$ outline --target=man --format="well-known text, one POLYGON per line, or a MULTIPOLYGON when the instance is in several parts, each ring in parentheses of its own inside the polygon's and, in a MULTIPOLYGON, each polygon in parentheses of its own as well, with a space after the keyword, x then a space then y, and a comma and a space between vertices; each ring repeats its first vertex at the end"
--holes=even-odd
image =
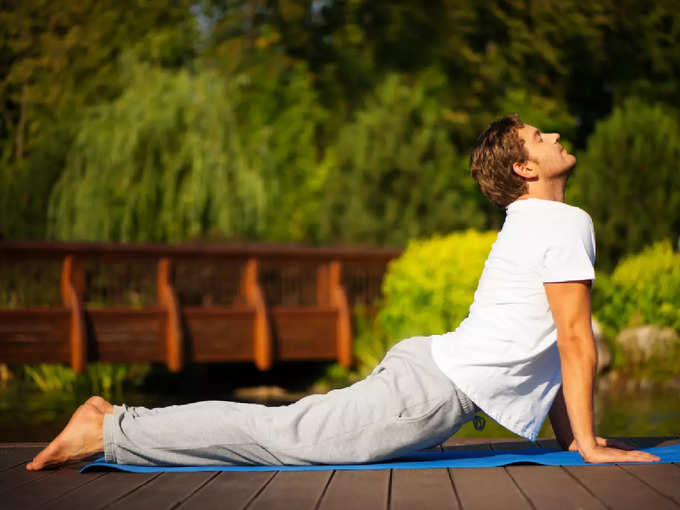
POLYGON ((65 428, 26 468, 32 471, 78 459, 103 450, 108 461, 135 464, 289 464, 369 462, 397 457, 412 451, 441 443, 481 410, 512 431, 533 441, 548 413, 560 446, 580 453, 587 462, 654 462, 660 458, 618 442, 594 436, 592 396, 597 357, 591 327, 590 293, 595 248, 592 223, 587 213, 564 203, 564 187, 576 160, 559 143, 558 133, 543 133, 512 115, 492 123, 480 137, 470 159, 471 173, 488 199, 507 210, 506 220, 486 262, 469 315, 453 333, 406 339, 394 346, 369 376, 347 388, 304 398, 288 406, 276 407, 217 401, 154 409, 113 405, 95 396, 78 408, 65 428))

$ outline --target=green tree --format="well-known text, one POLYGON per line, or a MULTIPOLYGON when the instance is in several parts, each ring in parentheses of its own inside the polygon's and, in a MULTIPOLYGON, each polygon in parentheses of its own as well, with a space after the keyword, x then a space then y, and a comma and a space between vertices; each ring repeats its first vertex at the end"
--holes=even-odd
POLYGON ((0 7, 0 146, 0 233, 13 237, 43 237, 45 233, 45 213, 50 190, 62 171, 77 125, 80 113, 83 109, 117 97, 121 90, 119 56, 124 51, 134 54, 139 59, 167 67, 178 67, 189 63, 195 54, 195 22, 190 10, 190 3, 182 0, 170 3, 155 0, 147 2, 119 1, 68 0, 57 2, 41 0, 18 1, 10 0, 0 7))
POLYGON ((304 68, 283 69, 265 86, 266 80, 251 81, 251 76, 238 75, 227 81, 214 71, 206 70, 194 73, 187 71, 169 72, 150 65, 131 62, 126 66, 128 86, 119 99, 90 110, 81 123, 65 169, 51 196, 49 216, 51 234, 60 239, 90 239, 114 241, 176 241, 205 236, 274 240, 307 238, 312 237, 324 179, 323 170, 317 164, 315 130, 324 113, 318 107, 304 68))
POLYGON ((660 105, 653 105, 631 98, 620 107, 615 108, 611 116, 599 123, 589 140, 586 152, 579 159, 573 181, 567 192, 573 198, 573 202, 588 211, 593 218, 598 242, 597 261, 600 268, 610 271, 622 256, 636 252, 648 245, 664 239, 677 239, 680 232, 680 175, 680 124, 676 113, 660 105))
POLYGON ((450 129, 442 99, 447 89, 446 78, 440 73, 432 71, 411 82, 406 78, 395 74, 387 77, 364 108, 356 113, 354 120, 341 130, 336 145, 329 149, 332 170, 327 190, 327 211, 324 215, 327 236, 334 241, 404 245, 408 239, 470 226, 484 227, 486 220, 479 203, 482 199, 467 171, 465 157, 460 155, 450 140, 450 129))

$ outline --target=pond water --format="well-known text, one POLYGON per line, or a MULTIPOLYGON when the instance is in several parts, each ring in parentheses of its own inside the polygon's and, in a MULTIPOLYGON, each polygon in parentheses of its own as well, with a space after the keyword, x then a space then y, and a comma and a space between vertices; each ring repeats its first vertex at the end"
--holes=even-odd
MULTIPOLYGON (((595 404, 596 428, 598 434, 604 436, 680 436, 680 397, 676 389, 627 391, 611 390, 596 393, 595 404)), ((39 391, 24 382, 13 382, 0 388, 0 442, 26 442, 50 440, 61 430, 76 407, 89 396, 39 391)), ((213 386, 206 386, 210 391, 201 390, 199 384, 184 392, 170 386, 171 391, 131 392, 111 397, 112 402, 145 407, 157 407, 203 400, 222 400, 249 401, 271 405, 280 405, 296 400, 305 394, 304 390, 285 391, 275 386, 265 386, 246 388, 228 388, 223 391, 215 390, 213 386)), ((462 437, 514 437, 511 433, 487 417, 485 429, 481 432, 474 429, 472 423, 466 424, 455 436, 462 437)), ((547 419, 541 431, 540 437, 552 437, 553 432, 547 419)))

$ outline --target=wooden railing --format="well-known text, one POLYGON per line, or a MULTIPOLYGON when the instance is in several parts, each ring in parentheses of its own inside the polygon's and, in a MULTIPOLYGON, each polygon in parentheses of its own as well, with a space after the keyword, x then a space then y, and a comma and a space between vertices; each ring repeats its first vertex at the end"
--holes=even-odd
POLYGON ((165 362, 171 371, 180 371, 186 363, 253 361, 260 370, 268 370, 276 360, 336 360, 345 366, 352 365, 352 331, 350 310, 355 303, 373 305, 380 296, 380 285, 388 262, 400 254, 400 250, 380 249, 255 245, 149 245, 90 243, 0 242, 0 363, 66 362, 81 373, 89 361, 128 362, 165 362))

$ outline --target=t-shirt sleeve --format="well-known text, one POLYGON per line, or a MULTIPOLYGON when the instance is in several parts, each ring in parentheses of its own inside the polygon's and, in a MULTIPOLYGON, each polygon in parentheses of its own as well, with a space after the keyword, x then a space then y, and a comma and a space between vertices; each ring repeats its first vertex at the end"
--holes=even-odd
POLYGON ((584 213, 583 217, 579 217, 578 221, 570 222, 564 230, 560 230, 555 239, 546 248, 543 259, 542 276, 543 283, 586 280, 594 280, 595 242, 594 231, 592 221, 588 215, 584 213))

